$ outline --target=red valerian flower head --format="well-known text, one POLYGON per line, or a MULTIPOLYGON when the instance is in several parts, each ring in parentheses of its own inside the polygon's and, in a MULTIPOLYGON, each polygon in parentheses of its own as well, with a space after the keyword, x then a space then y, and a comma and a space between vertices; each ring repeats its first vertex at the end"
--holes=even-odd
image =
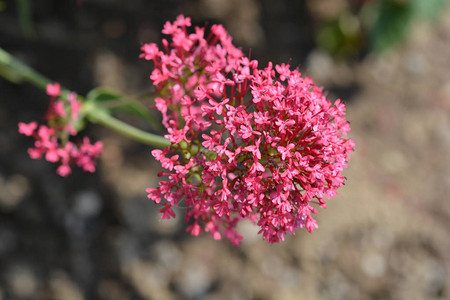
POLYGON ((234 244, 238 244, 242 238, 235 230, 236 224, 244 218, 256 222, 264 239, 271 243, 282 241, 286 233, 294 234, 297 228, 306 228, 310 233, 318 226, 312 215, 317 213, 316 206, 326 208, 326 199, 336 196, 336 190, 345 183, 341 172, 347 167, 348 155, 353 150, 354 144, 352 140, 345 138, 350 128, 345 116, 345 106, 339 100, 332 104, 310 78, 301 76, 299 70, 292 70, 288 64, 275 65, 270 63, 263 69, 258 68, 258 62, 245 57, 241 51, 231 44, 231 38, 221 25, 213 26, 208 34, 204 34, 206 28, 195 28, 195 34, 189 34, 190 20, 181 16, 173 23, 167 22, 162 32, 171 35, 172 40, 163 42, 164 51, 158 50, 155 44, 144 44, 142 57, 153 60, 155 67, 151 78, 160 95, 157 101, 157 107, 163 115, 163 121, 172 145, 163 150, 155 150, 151 152, 167 171, 160 174, 168 179, 160 182, 159 187, 147 189, 149 198, 165 206, 160 210, 163 218, 175 217, 174 207, 185 207, 186 221, 190 223, 187 229, 194 236, 206 230, 215 240, 225 236, 234 244))
POLYGON ((76 143, 69 141, 69 138, 78 134, 75 124, 80 118, 80 111, 82 104, 77 98, 76 93, 70 93, 66 99, 62 98, 58 98, 61 94, 59 82, 47 85, 47 94, 51 97, 50 104, 45 117, 48 125, 39 125, 34 121, 27 124, 22 122, 18 123, 19 133, 35 138, 34 147, 28 148, 28 153, 32 159, 39 159, 43 157, 50 162, 59 163, 56 173, 66 178, 72 171, 71 166, 76 165, 88 172, 95 172, 96 166, 96 160, 102 151, 102 143, 98 141, 92 145, 87 137, 76 143))

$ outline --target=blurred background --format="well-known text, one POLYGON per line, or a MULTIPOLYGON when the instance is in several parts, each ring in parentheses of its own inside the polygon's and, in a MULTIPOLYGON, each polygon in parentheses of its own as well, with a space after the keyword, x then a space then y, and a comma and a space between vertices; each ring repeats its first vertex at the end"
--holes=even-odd
POLYGON ((104 141, 105 150, 95 175, 76 170, 67 180, 56 175, 55 166, 42 160, 31 160, 26 151, 33 141, 17 133, 17 122, 41 120, 49 102, 44 92, 28 84, 16 84, 0 79, 0 299, 122 300, 137 299, 450 299, 450 170, 450 8, 446 0, 307 0, 303 1, 211 0, 182 1, 106 0, 0 0, 0 46, 48 77, 83 95, 100 84, 134 95, 150 90, 151 64, 138 58, 142 42, 160 42, 162 25, 181 13, 191 17, 195 25, 222 23, 234 38, 235 43, 263 65, 269 60, 275 63, 290 62, 328 91, 329 100, 342 98, 346 103, 356 147, 345 175, 349 179, 338 195, 318 216, 319 228, 313 235, 301 230, 278 245, 266 245, 251 223, 241 224, 240 229, 245 237, 240 247, 230 246, 228 241, 214 241, 208 236, 192 237, 186 234, 182 216, 170 221, 160 221, 156 206, 146 198, 145 187, 156 187, 159 168, 151 156, 149 147, 137 144, 98 126, 88 127, 89 135, 104 141))

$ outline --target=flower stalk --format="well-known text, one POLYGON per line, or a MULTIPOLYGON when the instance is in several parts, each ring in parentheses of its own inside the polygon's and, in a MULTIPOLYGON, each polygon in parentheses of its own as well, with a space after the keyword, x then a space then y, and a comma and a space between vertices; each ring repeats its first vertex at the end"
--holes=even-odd
POLYGON ((167 139, 158 135, 153 134, 146 132, 128 124, 113 117, 102 109, 98 108, 94 103, 90 102, 86 102, 83 106, 82 111, 86 116, 91 123, 98 123, 129 138, 148 145, 159 148, 164 148, 170 146, 171 142, 167 139))

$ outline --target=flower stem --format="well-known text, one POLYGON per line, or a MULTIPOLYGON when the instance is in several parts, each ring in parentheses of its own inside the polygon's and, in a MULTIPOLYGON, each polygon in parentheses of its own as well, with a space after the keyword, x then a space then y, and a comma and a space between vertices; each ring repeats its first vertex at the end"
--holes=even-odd
POLYGON ((170 146, 171 142, 167 139, 158 135, 152 134, 141 130, 128 124, 121 121, 113 117, 102 109, 98 108, 95 104, 89 102, 83 105, 83 113, 85 113, 87 118, 93 123, 99 123, 108 128, 132 139, 145 144, 160 148, 164 148, 170 146))
POLYGON ((53 83, 52 81, 21 62, 16 59, 11 55, 0 47, 0 74, 7 79, 16 82, 21 81, 27 81, 40 88, 45 90, 48 83, 53 83), (13 80, 9 77, 14 77, 14 80, 13 80))
MULTIPOLYGON (((139 129, 121 121, 113 117, 100 107, 91 101, 83 103, 83 112, 89 120, 94 123, 99 123, 108 128, 137 141, 146 144, 156 147, 163 148, 170 146, 171 142, 167 139, 158 135, 152 134, 139 129)), ((23 81, 27 81, 35 86, 44 90, 46 89, 47 85, 53 83, 52 81, 21 62, 5 51, 0 46, 0 75, 9 80, 16 83, 23 81)), ((62 94, 69 94, 70 90, 62 88, 62 94)))

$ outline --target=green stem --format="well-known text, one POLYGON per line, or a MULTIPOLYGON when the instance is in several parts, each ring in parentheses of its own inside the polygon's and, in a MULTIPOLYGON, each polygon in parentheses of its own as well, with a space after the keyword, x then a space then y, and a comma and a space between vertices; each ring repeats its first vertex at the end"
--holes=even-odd
POLYGON ((16 59, 7 52, 0 47, 0 65, 10 72, 13 72, 16 77, 21 80, 27 81, 40 88, 45 90, 48 83, 53 83, 51 80, 40 74, 31 68, 16 59))
POLYGON ((130 138, 142 143, 150 145, 155 147, 162 148, 168 147, 172 144, 169 140, 163 137, 143 131, 119 120, 114 118, 103 110, 98 108, 95 104, 89 102, 83 105, 83 111, 86 115, 89 120, 94 123, 99 123, 110 129, 130 138))
MULTIPOLYGON (((158 135, 152 134, 139 129, 121 121, 113 117, 107 113, 100 107, 91 102, 84 102, 82 109, 89 121, 96 123, 99 123, 119 133, 142 143, 157 147, 164 148, 171 145, 170 141, 158 135)), ((46 89, 47 85, 53 83, 52 81, 16 59, 7 52, 0 48, 0 75, 14 82, 21 81, 27 81, 41 89, 46 89)), ((70 93, 70 90, 62 88, 62 93, 66 94, 70 93)))

